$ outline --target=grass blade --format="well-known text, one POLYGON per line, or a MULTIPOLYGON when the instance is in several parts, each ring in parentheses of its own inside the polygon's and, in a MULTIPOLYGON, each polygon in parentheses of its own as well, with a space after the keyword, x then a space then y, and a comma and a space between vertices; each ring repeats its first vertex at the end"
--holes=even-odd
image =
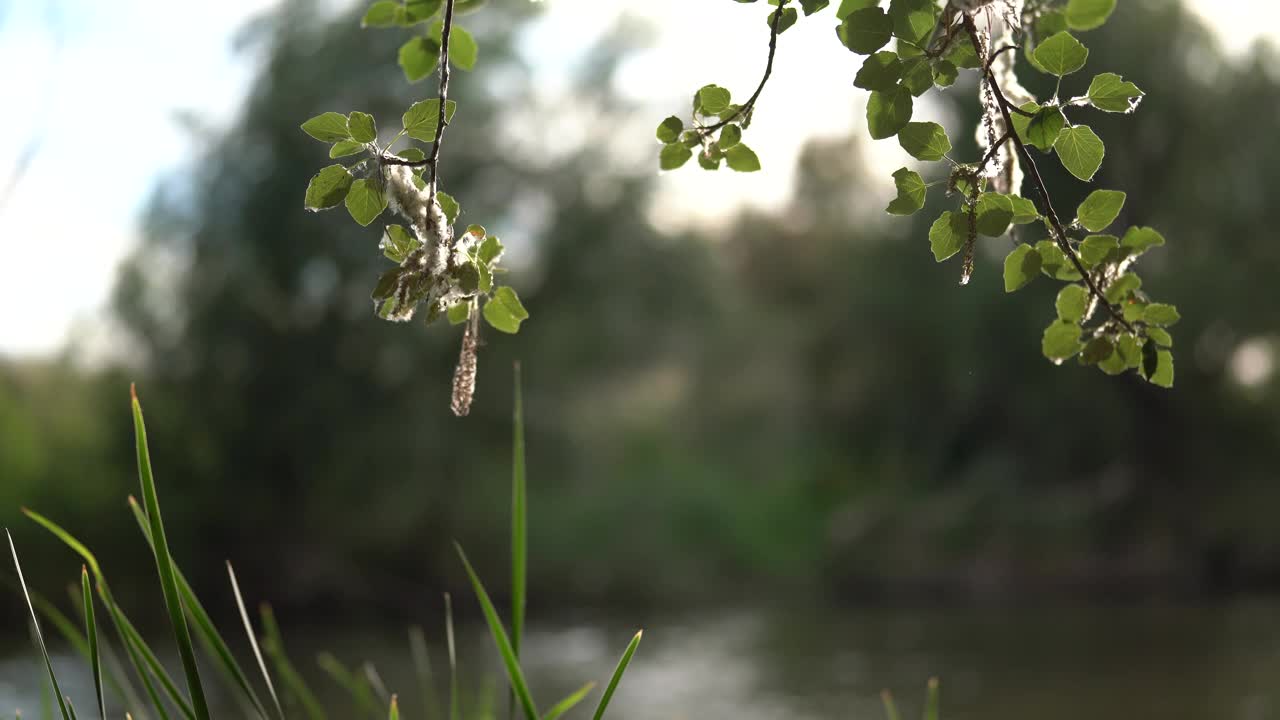
POLYGON ((161 515, 157 492, 150 463, 145 425, 135 386, 131 386, 131 403, 135 429, 137 460, 142 496, 153 539, 153 551, 164 597, 194 709, 198 720, 210 720, 208 705, 200 678, 193 645, 178 587, 161 515))
POLYGON ((633 656, 642 638, 643 630, 637 632, 626 648, 595 711, 594 720, 601 720, 615 691, 633 656))
POLYGON ((460 713, 457 674, 456 648, 451 603, 451 597, 450 593, 444 593, 446 633, 450 670, 450 720, 459 720, 460 713))
POLYGON ((552 707, 543 717, 542 720, 555 720, 582 701, 595 687, 595 682, 588 682, 576 691, 565 698, 552 707))
POLYGON ((315 696, 289 659, 285 650, 281 634, 270 605, 264 603, 260 608, 264 629, 263 646, 267 656, 271 658, 276 667, 276 671, 286 692, 292 693, 293 697, 301 704, 310 720, 326 720, 326 715, 315 696))
POLYGON ((525 618, 527 591, 527 494, 522 389, 520 364, 514 365, 515 391, 513 418, 513 453, 511 534, 512 550, 512 648, 515 658, 519 658, 525 618))
POLYGON ((881 691, 881 697, 887 720, 900 720, 900 715, 895 702, 889 690, 886 689, 881 691))
POLYGON ((416 625, 409 629, 409 639, 412 659, 423 705, 423 714, 424 720, 435 720, 438 716, 438 710, 424 630, 416 625))
POLYGON ((399 713, 397 696, 392 695, 390 701, 389 720, 400 720, 400 715, 399 713))
POLYGON ((366 717, 376 717, 382 714, 381 708, 375 700, 367 679, 353 673, 332 654, 326 652, 320 654, 317 658, 317 664, 328 676, 344 689, 359 712, 357 714, 366 717))
POLYGON ((247 612, 234 570, 229 560, 227 566, 230 582, 244 628, 250 645, 270 695, 272 699, 279 719, 284 720, 284 713, 261 653, 252 624, 247 612))
POLYGON ((66 702, 59 687, 56 676, 39 624, 35 608, 31 601, 11 534, 5 529, 19 583, 21 587, 30 612, 34 637, 44 661, 52 688, 64 720, 70 720, 71 716, 66 702))
POLYGON ((100 657, 98 636, 94 608, 94 602, 87 567, 82 567, 82 575, 81 579, 86 631, 90 653, 91 668, 95 687, 95 698, 98 704, 100 720, 106 720, 105 701, 101 661, 100 657))
MULTIPOLYGON (((107 608, 122 644, 152 703, 161 720, 169 720, 169 715, 164 706, 147 670, 146 658, 150 658, 152 668, 158 666, 150 649, 132 629, 131 625, 111 594, 106 579, 96 558, 84 545, 68 532, 52 521, 33 510, 22 508, 23 513, 61 541, 81 557, 94 575, 99 597, 107 608)), ((167 674, 160 668, 160 678, 171 698, 187 719, 193 717, 190 707, 169 679, 167 674)))
POLYGON ((483 612, 489 628, 507 671, 510 683, 525 714, 526 720, 538 720, 539 716, 506 631, 488 594, 459 544, 455 543, 455 547, 468 575, 483 612))
POLYGON ((924 715, 924 720, 938 720, 939 714, 939 680, 937 677, 929 678, 924 715))
MULTIPOLYGON (((216 666, 239 690, 262 720, 269 720, 267 711, 232 652, 178 566, 174 562, 173 567, 177 586, 183 605, 207 651, 216 666)), ((129 507, 149 547, 155 552, 155 545, 149 519, 135 498, 130 496, 128 500, 129 507)))

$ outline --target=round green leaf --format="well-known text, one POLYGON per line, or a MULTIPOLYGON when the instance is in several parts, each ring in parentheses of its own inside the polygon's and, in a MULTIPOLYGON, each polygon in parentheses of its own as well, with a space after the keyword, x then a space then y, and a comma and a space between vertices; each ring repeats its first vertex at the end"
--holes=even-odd
POLYGON ((485 303, 482 313, 486 321, 494 328, 502 332, 513 334, 519 331, 521 322, 529 317, 528 313, 512 288, 504 286, 498 288, 491 299, 485 303))
POLYGON ((1055 301, 1055 308, 1060 319, 1077 323, 1082 320, 1088 303, 1089 293, 1087 289, 1081 285, 1069 284, 1062 288, 1055 301))
POLYGON ((464 70, 468 71, 474 68, 478 58, 478 44, 471 33, 455 25, 451 28, 449 48, 449 59, 452 64, 464 70))
POLYGON ((401 5, 394 0, 381 0, 371 5, 367 10, 361 21, 361 27, 392 27, 395 23, 396 11, 401 5))
POLYGON ((725 150, 725 156, 726 162, 731 169, 740 172, 753 172, 762 169, 759 160, 755 153, 746 145, 741 142, 725 150))
POLYGON ((306 209, 314 211, 331 208, 336 206, 344 200, 353 184, 354 178, 345 167, 339 164, 335 164, 324 168, 317 174, 311 178, 306 192, 304 205, 306 209))
POLYGON ((350 156, 362 152, 365 148, 364 143, 351 140, 344 140, 336 143, 330 148, 329 155, 330 158, 336 158, 350 156))
POLYGON ((1092 30, 1104 24, 1117 6, 1116 0, 1069 0, 1064 12, 1066 22, 1070 28, 1082 31, 1092 30))
POLYGON ((1126 193, 1120 191, 1102 190, 1095 190, 1077 208, 1077 218, 1081 225, 1091 232, 1099 232, 1112 224, 1123 207, 1126 197, 1126 193))
POLYGON ((1137 256, 1151 248, 1165 245, 1165 240, 1159 232, 1149 227, 1131 227, 1125 234, 1120 243, 1122 248, 1131 256, 1137 256))
POLYGON ((665 144, 677 142, 680 134, 684 128, 682 120, 675 116, 670 116, 663 120, 658 127, 656 131, 656 136, 659 141, 665 144))
POLYGON ((1012 293, 1026 286, 1039 274, 1041 265, 1041 256, 1031 245, 1021 244, 1006 257, 1004 265, 1004 283, 1006 293, 1012 293))
POLYGON ((386 201, 380 189, 367 179, 354 180, 346 197, 346 206, 353 219, 362 226, 368 226, 379 216, 386 207, 386 201))
POLYGON ((1041 269, 1044 274, 1054 279, 1066 281, 1077 281, 1081 279, 1081 275, 1058 245, 1053 240, 1042 240, 1035 245, 1036 249, 1041 257, 1041 269))
POLYGON ((660 153, 660 168, 663 170, 673 170, 682 167, 692 156, 692 150, 681 143, 669 143, 663 147, 660 153))
POLYGON ((696 96, 697 102, 697 110, 706 115, 715 115, 727 108, 731 101, 730 91, 717 85, 712 84, 705 86, 699 90, 696 96))
POLYGON ((1032 201, 1026 198, 1016 195, 1009 196, 1013 211, 1012 223, 1020 225, 1027 224, 1034 222, 1040 218, 1038 211, 1032 201))
POLYGON ((1092 268, 1102 263, 1117 259, 1119 244, 1118 238, 1108 235, 1090 235, 1081 243, 1078 253, 1082 262, 1087 267, 1092 268))
POLYGON ((332 143, 351 139, 347 124, 347 117, 339 113, 333 112, 327 112, 310 119, 302 124, 301 129, 312 137, 323 142, 332 143))
POLYGON ((435 69, 438 62, 440 47, 436 42, 424 36, 415 36, 403 44, 398 51, 398 62, 404 73, 407 80, 411 83, 417 82, 429 76, 435 69))
POLYGON ((373 142, 377 139, 376 124, 372 115, 358 111, 354 111, 347 117, 347 125, 351 138, 358 142, 365 143, 373 142))
POLYGON ((895 135, 906 126, 912 116, 913 106, 912 96, 908 90, 901 86, 895 86, 892 90, 872 92, 867 104, 867 123, 870 136, 874 139, 884 139, 895 135))
POLYGON ((896 86, 901 77, 902 63, 897 54, 891 51, 881 51, 868 56, 854 79, 854 86, 871 91, 881 91, 890 90, 896 86))
POLYGON ((742 136, 742 131, 740 127, 736 125, 731 124, 724 127, 721 131, 717 144, 721 150, 726 150, 739 144, 742 136))
POLYGON ((1100 110, 1109 112, 1130 113, 1136 109, 1144 96, 1143 92, 1132 82, 1124 81, 1121 76, 1113 73, 1103 73, 1094 77, 1087 92, 1086 96, 1092 106, 1100 110))
POLYGON ((1008 196, 998 193, 987 192, 982 194, 979 198, 976 209, 977 215, 977 230, 980 234, 990 237, 1001 237, 1007 232, 1014 214, 1012 202, 1008 196))
POLYGON ((1058 319, 1048 326, 1044 332, 1042 340, 1042 351, 1045 357, 1052 361, 1059 362, 1070 358, 1082 350, 1083 346, 1080 340, 1080 326, 1071 321, 1058 319))
POLYGON ((1105 147, 1102 141, 1088 126, 1081 125, 1062 129, 1054 146, 1064 167, 1074 176, 1083 181, 1091 181, 1101 164, 1105 155, 1105 147))
POLYGON ((1175 306, 1162 303, 1153 303, 1146 306, 1141 319, 1148 324, 1165 327, 1175 325, 1180 319, 1180 315, 1175 306))
POLYGON ((934 0, 892 0, 888 13, 893 22, 893 35, 909 43, 922 47, 933 33, 937 20, 938 6, 934 0))
POLYGON ((1033 52, 1033 56, 1037 64, 1047 72, 1060 77, 1073 73, 1083 68, 1087 60, 1089 53, 1088 49, 1077 40, 1068 32, 1060 32, 1044 40, 1033 52))
POLYGON ((900 144, 909 154, 918 159, 928 161, 935 161, 940 160, 953 148, 942 126, 933 122, 909 122, 899 131, 898 136, 900 144))
POLYGON ((919 174, 906 168, 901 168, 892 174, 899 194, 889 205, 886 210, 889 214, 900 215, 910 215, 921 209, 925 203, 927 187, 919 174))
POLYGON ((837 33, 842 43, 851 51, 861 54, 872 54, 887 44, 892 35, 894 27, 893 21, 880 7, 867 7, 850 13, 837 28, 837 33))
POLYGON ((930 245, 936 262, 942 262, 956 254, 964 245, 968 237, 969 225, 967 213, 956 211, 946 211, 932 225, 929 234, 930 245))

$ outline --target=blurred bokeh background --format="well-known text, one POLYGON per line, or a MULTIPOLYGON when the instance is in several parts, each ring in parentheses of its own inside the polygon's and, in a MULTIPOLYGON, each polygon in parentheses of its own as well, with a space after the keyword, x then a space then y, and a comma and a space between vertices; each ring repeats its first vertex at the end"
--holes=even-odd
MULTIPOLYGON (((1087 36, 1090 72, 1118 71, 1149 93, 1136 115, 1088 118, 1108 144, 1099 184, 1129 192, 1121 222, 1159 227, 1170 243, 1145 259, 1146 285, 1181 308, 1174 391, 1042 360, 1038 344, 1053 304, 1048 283, 1005 297, 998 267, 1004 244, 983 248, 974 284, 960 288, 957 266, 933 264, 926 238, 929 212, 909 221, 884 216, 892 171, 910 159, 893 143, 867 140, 853 76, 862 61, 833 42, 829 10, 788 32, 749 137, 766 167, 761 174, 657 172, 653 127, 708 81, 749 93, 765 60, 764 10, 720 1, 496 0, 464 22, 482 44, 477 69, 454 76, 460 115, 445 144, 444 187, 507 245, 511 276, 533 316, 518 337, 486 337, 474 414, 460 421, 447 410, 457 331, 376 320, 367 296, 382 265, 376 229, 301 209, 307 180, 328 158, 297 126, 320 111, 370 110, 386 129, 429 85, 408 85, 394 61, 403 32, 359 30, 360 5, 300 0, 183 4, 0 1, 0 132, 0 524, 13 528, 31 584, 58 599, 79 561, 19 514, 26 505, 53 517, 97 550, 118 594, 142 616, 159 607, 153 566, 124 503, 136 487, 127 384, 139 382, 172 545, 193 584, 230 617, 222 561, 233 560, 251 602, 272 601, 304 656, 320 647, 378 661, 393 681, 407 623, 437 628, 442 591, 469 599, 450 542, 459 539, 499 595, 507 576, 512 364, 522 362, 529 435, 532 671, 557 689, 604 675, 634 627, 646 627, 646 643, 616 705, 620 718, 874 717, 882 686, 915 700, 929 675, 941 675, 949 718, 1280 718, 1280 407, 1275 363, 1280 344, 1280 207, 1270 195, 1280 181, 1278 13, 1263 1, 1123 0, 1109 25, 1087 36)), ((30 702, 37 673, 16 593, 0 599, 0 712, 30 702)), ((971 156, 976 94, 963 83, 922 108, 971 156)), ((1089 190, 1048 161, 1049 182, 1069 208, 1089 190)), ((493 672, 491 652, 475 637, 462 660, 493 672)))

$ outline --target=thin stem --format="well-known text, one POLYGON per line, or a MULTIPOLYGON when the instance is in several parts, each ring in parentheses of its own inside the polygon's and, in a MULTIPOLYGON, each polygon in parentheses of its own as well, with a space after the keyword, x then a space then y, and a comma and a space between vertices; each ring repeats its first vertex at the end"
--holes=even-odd
POLYGON ((435 198, 437 190, 438 172, 438 165, 444 132, 448 124, 447 118, 448 86, 450 74, 449 49, 452 28, 455 0, 446 0, 443 22, 440 53, 439 116, 431 153, 427 161, 430 169, 428 182, 429 198, 435 198))
POLYGON ((727 125, 742 115, 750 113, 771 76, 776 52, 780 23, 783 11, 786 5, 786 0, 783 0, 775 11, 771 26, 768 57, 765 72, 757 88, 747 101, 743 104, 730 116, 713 125, 698 129, 703 134, 709 134, 727 125))
MULTIPOLYGON (((1045 208, 1045 214, 1054 229, 1055 239, 1059 247, 1070 260, 1095 298, 1107 309, 1113 318, 1130 332, 1137 331, 1106 298, 1067 240, 1067 234, 1052 204, 1047 187, 1033 158, 1016 132, 1012 131, 1013 125, 1008 101, 1004 97, 988 62, 984 62, 985 80, 1000 100, 998 104, 1007 128, 1009 128, 1007 135, 1012 140, 1045 208)), ((977 38, 977 29, 971 16, 965 15, 964 22, 976 52, 981 56, 983 52, 981 45, 977 38)))
POLYGON ((1003 135, 997 141, 989 150, 980 163, 977 170, 977 174, 981 175, 987 164, 992 160, 1003 145, 1008 141, 1014 130, 1010 129, 1003 135))

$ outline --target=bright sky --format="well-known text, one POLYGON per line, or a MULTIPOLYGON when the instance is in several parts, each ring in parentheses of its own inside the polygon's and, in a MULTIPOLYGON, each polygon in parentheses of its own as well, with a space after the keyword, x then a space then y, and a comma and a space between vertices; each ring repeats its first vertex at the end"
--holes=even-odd
MULTIPOLYGON (((239 27, 275 0, 168 3, 166 12, 156 12, 156 0, 0 0, 0 68, 0 93, 5 110, 0 117, 0 265, 0 356, 29 356, 54 352, 72 336, 98 332, 117 265, 138 239, 138 214, 156 180, 189 154, 190 138, 175 122, 176 113, 188 111, 213 128, 230 123, 252 77, 251 59, 233 54, 230 41, 239 27), (7 193, 26 155, 29 160, 14 191, 7 193)), ((546 0, 546 14, 530 28, 522 49, 544 66, 539 75, 554 87, 557 67, 567 66, 623 13, 664 20, 665 28, 654 47, 628 61, 615 80, 620 93, 651 104, 653 119, 685 111, 695 86, 715 81, 745 98, 759 81, 767 30, 760 7, 734 7, 721 0, 546 0)), ((745 205, 775 209, 786 199, 799 146, 812 136, 842 136, 862 123, 863 93, 827 74, 804 73, 814 63, 855 72, 859 62, 830 39, 831 21, 802 22, 781 38, 782 48, 764 110, 755 117, 749 139, 767 169, 755 174, 676 172, 658 177, 658 200, 668 224, 710 223, 745 205)), ((1231 51, 1241 52, 1262 35, 1280 40, 1280 11, 1271 0, 1216 0, 1196 3, 1231 51)), ((881 142, 873 147, 871 163, 895 167, 903 161, 899 149, 881 142)), ((649 127, 636 142, 652 141, 649 127)))

